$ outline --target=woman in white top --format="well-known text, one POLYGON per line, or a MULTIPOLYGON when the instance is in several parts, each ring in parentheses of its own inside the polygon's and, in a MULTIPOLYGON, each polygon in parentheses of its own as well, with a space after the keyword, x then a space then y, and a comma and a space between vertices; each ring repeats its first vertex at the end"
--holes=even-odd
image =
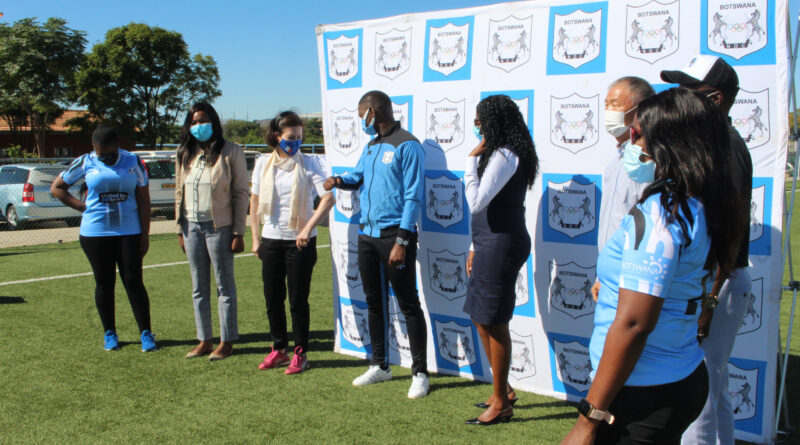
POLYGON ((509 96, 495 95, 483 99, 477 106, 474 132, 481 141, 468 157, 465 170, 465 192, 472 217, 471 230, 472 242, 467 263, 468 282, 466 299, 463 310, 470 315, 477 329, 492 370, 494 386, 493 394, 486 402, 475 405, 486 410, 479 416, 467 421, 468 424, 485 425, 508 421, 513 415, 513 405, 516 400, 515 393, 507 383, 511 354, 511 343, 508 323, 512 317, 515 304, 515 286, 518 273, 530 254, 531 240, 526 227, 524 204, 527 190, 533 185, 538 169, 538 159, 530 134, 517 105, 509 96))
POLYGON ((267 312, 273 344, 271 351, 258 367, 263 370, 289 364, 285 374, 297 374, 308 368, 307 353, 310 319, 308 302, 312 272, 316 259, 316 227, 326 216, 334 203, 333 194, 324 190, 323 183, 331 172, 323 157, 305 155, 300 151, 303 135, 303 122, 295 112, 287 111, 281 113, 271 121, 265 133, 266 142, 273 148, 273 153, 258 157, 252 176, 250 221, 253 240, 253 251, 262 261, 262 275, 267 312), (284 305, 288 289, 295 349, 293 358, 289 358, 286 315, 284 305), (312 206, 317 195, 321 198, 316 211, 312 206))

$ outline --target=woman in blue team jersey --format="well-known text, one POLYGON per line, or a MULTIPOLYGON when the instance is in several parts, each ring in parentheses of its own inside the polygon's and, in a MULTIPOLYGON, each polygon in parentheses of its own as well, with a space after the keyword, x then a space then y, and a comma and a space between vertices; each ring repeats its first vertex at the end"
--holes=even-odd
POLYGON ((623 160, 639 173, 653 181, 599 254, 597 272, 601 287, 595 313, 595 325, 589 349, 594 376, 588 393, 578 406, 579 420, 561 444, 585 444, 646 443, 679 444, 682 433, 699 414, 707 399, 708 377, 698 339, 698 318, 702 307, 712 307, 716 297, 705 295, 715 277, 711 272, 717 268, 723 278, 732 270, 736 257, 739 237, 744 233, 743 223, 730 215, 737 215, 742 202, 731 190, 737 190, 728 171, 730 152, 726 120, 716 106, 704 95, 676 87, 641 101, 631 129, 632 155, 623 160))
POLYGON ((52 194, 68 206, 83 212, 80 230, 80 243, 91 264, 96 283, 95 300, 105 334, 104 341, 106 350, 117 350, 119 346, 115 323, 115 308, 114 291, 117 266, 139 328, 142 351, 153 351, 157 349, 154 336, 151 331, 149 300, 142 278, 142 259, 149 247, 150 205, 147 170, 139 157, 119 148, 119 138, 111 127, 101 126, 92 135, 93 152, 79 157, 55 179, 51 187, 52 194), (86 181, 87 191, 85 203, 70 194, 68 188, 82 178, 86 181))

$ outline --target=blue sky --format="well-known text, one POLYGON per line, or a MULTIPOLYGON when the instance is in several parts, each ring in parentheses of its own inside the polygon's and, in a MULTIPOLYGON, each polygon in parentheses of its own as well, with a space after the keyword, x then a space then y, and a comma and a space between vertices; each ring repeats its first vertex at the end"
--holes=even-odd
MULTIPOLYGON (((133 2, 90 0, 0 0, 1 22, 11 22, 26 17, 37 17, 43 20, 54 15, 66 19, 70 27, 86 31, 90 47, 103 40, 106 30, 132 22, 140 22, 181 32, 188 44, 190 52, 208 54, 214 57, 220 69, 222 96, 214 103, 223 118, 266 119, 285 108, 295 108, 303 114, 321 110, 320 86, 316 44, 315 26, 319 24, 341 23, 423 11, 462 8, 503 2, 487 0, 414 0, 392 1, 320 0, 260 0, 215 1, 139 0, 133 2)), ((793 37, 800 9, 800 0, 789 0, 793 37)))

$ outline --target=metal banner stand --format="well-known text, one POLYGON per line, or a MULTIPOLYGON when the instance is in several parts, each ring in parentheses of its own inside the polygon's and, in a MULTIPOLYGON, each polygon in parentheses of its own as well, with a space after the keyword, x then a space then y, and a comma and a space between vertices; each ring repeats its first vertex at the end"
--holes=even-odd
MULTIPOLYGON (((785 214, 784 225, 784 243, 782 253, 782 266, 786 265, 788 259, 789 279, 788 284, 781 288, 781 294, 785 291, 792 291, 792 302, 786 337, 786 342, 784 352, 778 354, 778 364, 780 369, 779 390, 777 397, 778 403, 776 412, 773 436, 783 441, 795 430, 791 425, 788 410, 788 403, 785 392, 787 371, 798 292, 800 288, 800 281, 795 280, 793 272, 791 248, 791 232, 792 218, 798 179, 798 169, 800 162, 800 152, 796 143, 792 177, 792 184, 788 199, 788 207, 784 201, 785 214), (783 417, 783 424, 781 429, 781 417, 783 417)), ((790 74, 789 83, 789 101, 793 116, 789 138, 797 143, 800 138, 800 132, 797 125, 797 104, 795 84, 795 71, 800 41, 800 17, 798 17, 798 25, 794 40, 791 39, 790 27, 787 26, 787 43, 791 51, 792 42, 794 42, 794 49, 790 52, 789 69, 790 74)), ((781 349, 781 338, 779 334, 778 339, 778 351, 781 349)), ((790 18, 787 11, 787 25, 790 23, 790 18)), ((785 202, 787 197, 784 192, 785 202)))

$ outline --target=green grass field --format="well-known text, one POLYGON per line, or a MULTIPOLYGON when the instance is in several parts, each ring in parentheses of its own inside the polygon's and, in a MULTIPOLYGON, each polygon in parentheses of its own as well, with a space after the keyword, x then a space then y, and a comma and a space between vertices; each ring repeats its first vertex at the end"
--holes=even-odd
MULTIPOLYGON (((93 278, 87 276, 0 287, 0 331, 7 337, 0 348, 0 366, 3 382, 0 394, 0 443, 415 443, 512 443, 555 444, 570 428, 576 416, 574 408, 563 401, 521 392, 512 423, 488 428, 464 426, 463 421, 480 413, 472 404, 484 400, 491 386, 454 377, 433 375, 431 394, 416 402, 406 398, 411 372, 395 366, 393 381, 363 388, 354 388, 350 381, 366 369, 364 361, 333 353, 332 277, 329 250, 321 247, 312 285, 311 370, 295 376, 285 376, 281 370, 261 371, 257 368, 269 345, 259 262, 253 255, 236 259, 241 338, 232 357, 220 362, 182 358, 195 342, 188 264, 145 269, 145 280, 151 299, 152 322, 161 350, 147 354, 140 352, 137 329, 120 282, 117 294, 117 328, 123 348, 112 353, 102 349, 102 331, 93 300, 93 278)), ((91 271, 86 259, 77 243, 0 250, 0 282, 91 271)), ((145 266, 186 260, 173 235, 153 236, 145 266)), ((789 393, 794 425, 800 425, 800 333, 794 331, 789 393)), ((786 332, 789 299, 784 297, 781 333, 786 332)), ((320 230, 319 245, 329 244, 327 230, 320 230)), ((800 219, 794 229, 800 244, 800 219)), ((800 260, 800 247, 793 257, 800 260)))

